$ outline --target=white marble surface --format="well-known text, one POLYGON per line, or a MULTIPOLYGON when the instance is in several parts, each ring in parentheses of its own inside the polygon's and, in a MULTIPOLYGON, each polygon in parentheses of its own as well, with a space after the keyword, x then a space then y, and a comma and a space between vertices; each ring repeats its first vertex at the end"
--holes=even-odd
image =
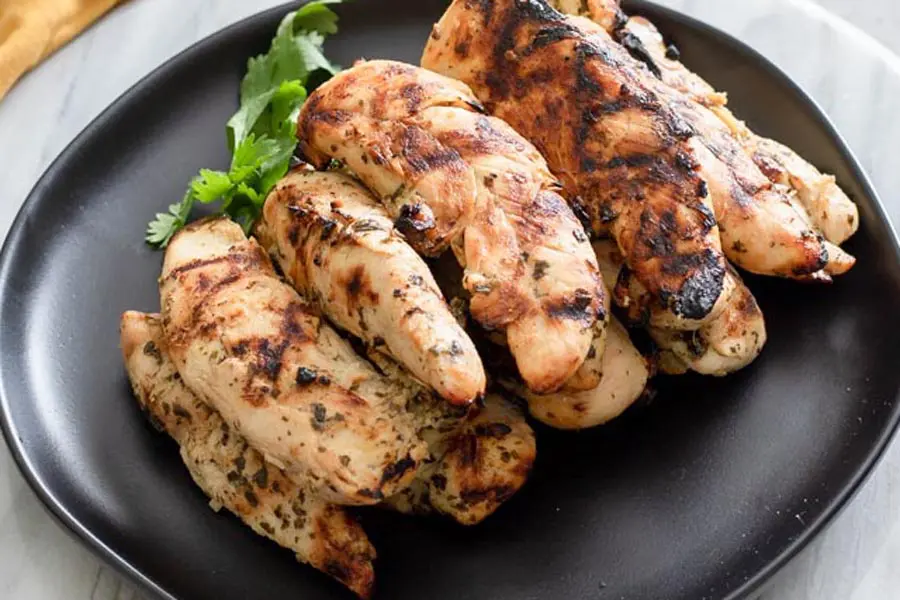
MULTIPOLYGON (((46 166, 93 117, 147 72, 193 42, 226 25, 280 0, 131 0, 25 78, 0 105, 0 161, 4 175, 0 206, 0 240, 4 236, 19 206, 46 166)), ((809 0, 663 0, 743 38, 781 66, 815 96, 838 125, 872 177, 896 224, 900 222, 900 201, 892 197, 900 178, 890 143, 900 137, 900 123, 891 112, 900 96, 900 61, 882 45, 809 0)), ((762 595, 767 600, 879 600, 899 597, 900 582, 900 444, 893 443, 878 468, 851 505, 809 549, 783 571, 762 595)), ((5 448, 0 449, 0 599, 128 600, 141 597, 52 522, 22 480, 5 448)), ((900 22, 894 1, 821 0, 839 11, 852 11, 888 41, 900 22)))

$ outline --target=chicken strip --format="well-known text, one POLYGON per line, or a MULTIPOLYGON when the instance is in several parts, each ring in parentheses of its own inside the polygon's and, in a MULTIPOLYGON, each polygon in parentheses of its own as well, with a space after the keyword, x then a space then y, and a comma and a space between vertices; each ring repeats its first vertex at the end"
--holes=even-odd
POLYGON ((167 432, 179 444, 181 456, 195 482, 210 499, 210 505, 215 510, 224 507, 261 535, 294 552, 297 559, 331 576, 363 598, 370 598, 373 588, 375 551, 361 527, 340 506, 326 503, 288 479, 282 471, 270 464, 224 421, 220 415, 199 399, 186 387, 165 351, 165 343, 159 316, 130 311, 123 314, 121 322, 121 344, 129 377, 137 400, 156 428, 167 432))
POLYGON ((722 292, 725 264, 706 184, 696 172, 689 142, 690 130, 681 119, 655 98, 639 65, 612 61, 617 51, 633 64, 633 60, 613 42, 609 62, 600 60, 607 56, 606 39, 596 42, 543 2, 499 0, 485 3, 454 2, 435 27, 423 55, 423 66, 468 82, 490 110, 536 144, 562 182, 571 202, 597 233, 611 232, 627 260, 628 267, 659 307, 680 318, 700 322, 710 317, 722 292))
POLYGON ((405 409, 406 389, 381 375, 329 327, 297 293, 277 277, 265 251, 253 240, 247 240, 239 226, 226 218, 198 220, 175 235, 167 248, 160 282, 163 322, 169 353, 186 385, 221 414, 227 423, 272 463, 281 468, 295 481, 312 484, 325 500, 343 504, 373 504, 405 487, 413 478, 417 462, 427 454, 425 444, 418 436, 413 418, 405 409))
POLYGON ((651 375, 648 364, 631 342, 628 333, 616 318, 612 317, 608 330, 606 347, 602 361, 602 375, 598 386, 587 391, 566 390, 550 395, 536 395, 515 380, 502 378, 498 381, 501 385, 526 400, 530 414, 538 420, 554 428, 570 430, 583 429, 603 424, 618 416, 641 396, 651 375))
MULTIPOLYGON (((552 0, 552 4, 563 13, 587 16, 613 35, 667 85, 685 94, 698 103, 708 108, 725 123, 760 169, 771 181, 791 188, 812 222, 830 244, 839 245, 854 234, 858 226, 858 211, 856 206, 838 186, 833 176, 823 174, 789 148, 775 141, 756 135, 726 107, 727 95, 717 91, 702 78, 685 67, 676 47, 665 44, 663 37, 651 21, 639 16, 625 18, 618 5, 618 0, 589 0, 585 2, 569 0, 552 0)), ((829 246, 829 253, 839 253, 829 246)))
MULTIPOLYGON (((719 315, 696 330, 690 331, 668 328, 663 325, 654 324, 651 318, 647 331, 661 350, 660 368, 665 372, 678 375, 689 369, 705 375, 723 376, 747 366, 759 355, 767 339, 764 317, 753 295, 730 264, 726 276, 729 291, 726 297, 725 307, 719 315)), ((597 240, 594 246, 604 277, 615 281, 623 263, 623 258, 612 240, 597 240)))
POLYGON ((410 487, 385 502, 399 512, 413 514, 426 514, 434 511, 450 517, 465 525, 477 524, 493 513, 525 483, 536 456, 536 446, 534 434, 519 408, 496 394, 490 394, 485 401, 485 406, 479 414, 467 422, 461 431, 440 441, 433 450, 434 461, 424 463, 410 487))
POLYGON ((843 274, 853 266, 855 259, 838 247, 855 232, 858 226, 858 211, 856 206, 838 186, 833 176, 823 174, 789 148, 775 141, 756 135, 726 107, 727 95, 718 92, 704 80, 683 65, 677 48, 665 44, 663 37, 651 22, 643 17, 637 16, 626 19, 618 6, 618 0, 591 0, 579 5, 569 0, 551 0, 552 4, 562 12, 589 17, 612 34, 635 58, 645 63, 648 69, 667 85, 707 108, 724 123, 765 177, 788 190, 793 209, 800 213, 807 226, 822 234, 829 259, 825 269, 828 275, 843 274))
POLYGON ((571 197, 579 198, 598 230, 608 229, 624 254, 627 266, 652 296, 671 305, 690 299, 689 307, 702 316, 709 313, 720 292, 726 269, 715 240, 721 232, 724 253, 743 268, 758 273, 808 279, 822 273, 829 259, 826 245, 796 209, 783 189, 767 180, 716 115, 666 85, 593 22, 580 17, 565 17, 541 0, 497 0, 479 3, 456 0, 433 31, 423 58, 423 65, 469 83, 488 108, 538 145, 571 197), (694 301, 698 278, 704 291, 701 302, 694 301))
POLYGON ((465 270, 464 286, 472 296, 470 310, 481 326, 504 334, 522 377, 532 390, 544 393, 559 389, 580 368, 593 344, 596 323, 606 324, 607 298, 582 226, 557 191, 557 184, 537 150, 501 120, 483 115, 478 101, 463 84, 413 66, 391 61, 361 62, 331 79, 312 94, 300 113, 298 128, 301 149, 312 163, 322 168, 330 159, 340 159, 380 198, 396 221, 396 227, 420 253, 434 257, 450 246, 465 270))
POLYGON ((411 373, 451 403, 467 404, 484 394, 485 372, 474 345, 452 314, 426 264, 395 230, 383 207, 355 180, 341 173, 295 170, 277 184, 266 200, 261 221, 256 230, 257 237, 300 293, 315 303, 331 322, 399 361, 411 373))

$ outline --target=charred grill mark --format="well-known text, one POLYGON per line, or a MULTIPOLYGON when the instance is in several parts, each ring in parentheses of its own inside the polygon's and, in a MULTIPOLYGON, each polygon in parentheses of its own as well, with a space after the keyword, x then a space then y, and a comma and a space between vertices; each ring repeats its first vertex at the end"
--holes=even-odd
POLYGON ((630 32, 620 30, 617 34, 618 41, 634 58, 644 64, 655 77, 662 79, 662 73, 652 56, 643 43, 637 36, 630 32))
POLYGON ((531 42, 523 51, 523 55, 528 55, 540 49, 562 40, 576 38, 578 33, 577 29, 567 24, 561 24, 540 29, 534 36, 531 42))
POLYGON ((399 215, 394 224, 395 229, 414 243, 425 238, 425 233, 435 227, 435 223, 433 217, 418 203, 413 204, 404 204, 400 209, 399 215))
POLYGON ((284 336, 287 343, 294 345, 299 345, 309 341, 310 339, 303 326, 303 322, 311 317, 309 309, 303 302, 295 300, 291 302, 285 307, 280 328, 280 333, 284 336))
POLYGON ((381 484, 384 485, 389 482, 399 479, 409 470, 416 466, 416 461, 408 456, 386 467, 382 475, 381 484))
POLYGON ((546 309, 549 316, 559 319, 582 321, 589 323, 593 321, 595 314, 592 309, 593 297, 589 291, 582 289, 576 289, 572 295, 567 297, 552 299, 546 303, 546 309))
POLYGON ((410 126, 404 129, 400 139, 402 155, 410 166, 410 175, 415 176, 444 168, 461 162, 461 157, 456 150, 435 144, 433 139, 419 127, 410 126))
POLYGON ((153 340, 149 340, 143 346, 142 350, 144 354, 151 357, 159 364, 162 360, 162 354, 158 346, 153 340))
POLYGON ((290 342, 285 340, 278 344, 273 346, 268 339, 256 340, 254 351, 255 362, 251 367, 253 374, 260 374, 273 381, 277 379, 282 367, 282 357, 290 342))
POLYGON ((425 92, 421 86, 415 83, 410 83, 402 87, 399 94, 407 102, 407 110, 411 113, 415 113, 425 98, 425 92))
POLYGON ((681 277, 688 275, 677 291, 669 295, 668 301, 672 310, 676 315, 689 319, 702 319, 711 311, 722 291, 725 272, 725 267, 723 263, 712 250, 707 249, 701 254, 679 255, 672 257, 664 263, 662 269, 664 273, 681 277))
POLYGON ((368 276, 364 265, 356 265, 351 270, 349 277, 344 284, 347 295, 347 309, 351 312, 366 304, 371 305, 377 304, 379 300, 379 295, 375 291, 368 276))
POLYGON ((534 263, 532 276, 534 280, 540 280, 546 275, 550 265, 547 261, 539 260, 534 263))

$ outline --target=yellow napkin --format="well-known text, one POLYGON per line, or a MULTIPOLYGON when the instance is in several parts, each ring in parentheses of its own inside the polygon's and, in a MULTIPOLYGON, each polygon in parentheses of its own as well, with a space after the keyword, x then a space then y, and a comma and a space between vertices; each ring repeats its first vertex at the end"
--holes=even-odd
POLYGON ((0 100, 19 77, 70 40, 121 0, 0 0, 0 100))

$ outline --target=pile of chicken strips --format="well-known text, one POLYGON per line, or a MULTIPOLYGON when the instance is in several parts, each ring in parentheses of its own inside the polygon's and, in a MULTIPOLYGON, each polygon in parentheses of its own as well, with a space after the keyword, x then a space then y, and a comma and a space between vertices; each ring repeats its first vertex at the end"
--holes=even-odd
POLYGON ((640 397, 655 372, 724 376, 752 363, 767 342, 764 316, 738 271, 823 283, 851 269, 855 259, 839 247, 858 227, 857 209, 835 183, 787 147, 756 135, 726 107, 726 96, 687 69, 649 20, 624 16, 613 0, 454 0, 429 37, 420 67, 386 60, 361 61, 318 88, 303 105, 297 129, 301 161, 271 192, 250 237, 228 218, 198 220, 177 234, 168 246, 159 282, 161 314, 124 313, 121 325, 122 346, 134 393, 156 426, 175 438, 191 475, 216 510, 224 506, 251 527, 365 598, 373 593, 375 548, 345 507, 376 504, 408 514, 437 513, 469 526, 485 519, 524 485, 536 455, 536 439, 525 414, 551 427, 575 430, 607 423, 640 397), (653 341, 650 354, 637 351, 626 328, 653 341))

